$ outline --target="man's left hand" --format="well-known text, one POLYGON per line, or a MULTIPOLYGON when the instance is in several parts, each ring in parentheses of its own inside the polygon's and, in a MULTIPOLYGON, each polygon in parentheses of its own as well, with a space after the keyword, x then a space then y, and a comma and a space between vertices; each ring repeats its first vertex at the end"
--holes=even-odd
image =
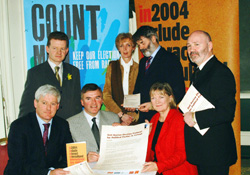
POLYGON ((185 123, 190 127, 193 127, 196 123, 194 120, 193 115, 195 114, 192 112, 188 112, 184 114, 183 113, 185 123))

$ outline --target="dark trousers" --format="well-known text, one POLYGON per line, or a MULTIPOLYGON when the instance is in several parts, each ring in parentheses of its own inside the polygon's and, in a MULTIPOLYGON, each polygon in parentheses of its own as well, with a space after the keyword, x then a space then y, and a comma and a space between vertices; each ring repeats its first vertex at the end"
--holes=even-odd
POLYGON ((229 166, 197 166, 198 170, 198 174, 201 175, 228 175, 229 173, 229 166))

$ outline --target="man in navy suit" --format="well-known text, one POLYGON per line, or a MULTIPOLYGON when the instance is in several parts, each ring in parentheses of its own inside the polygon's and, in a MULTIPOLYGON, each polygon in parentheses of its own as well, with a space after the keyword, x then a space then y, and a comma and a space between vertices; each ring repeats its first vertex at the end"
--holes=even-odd
POLYGON ((73 142, 69 128, 69 125, 67 121, 55 115, 58 108, 61 96, 59 91, 54 87, 50 85, 43 85, 35 92, 35 100, 33 100, 36 111, 28 114, 14 121, 11 125, 8 140, 8 150, 9 160, 4 172, 4 175, 57 175, 61 174, 62 175, 70 173, 59 168, 67 167, 66 152, 66 143, 70 143, 73 142), (47 131, 45 125, 49 125, 47 131))
POLYGON ((195 88, 199 91, 201 95, 205 97, 216 108, 207 109, 202 111, 198 111, 194 113, 188 112, 184 114, 184 120, 186 123, 184 133, 185 131, 185 140, 187 159, 190 163, 197 165, 198 169, 199 175, 228 175, 230 166, 236 162, 237 158, 236 145, 233 129, 231 124, 234 119, 236 102, 235 100, 236 86, 234 76, 228 67, 220 62, 213 53, 213 44, 210 35, 204 31, 194 31, 189 37, 187 43, 187 49, 190 60, 197 65, 197 69, 194 74, 193 79, 191 82, 195 88), (209 128, 207 132, 202 136, 193 126, 197 123, 200 129, 209 128))
POLYGON ((179 59, 173 54, 167 51, 159 45, 159 41, 156 29, 150 26, 141 26, 135 33, 133 36, 134 41, 136 42, 140 50, 144 56, 140 61, 139 66, 139 71, 134 90, 134 94, 139 93, 141 94, 141 104, 139 109, 140 111, 138 123, 141 123, 145 121, 145 119, 150 120, 156 112, 152 110, 148 111, 151 105, 149 92, 152 85, 157 82, 164 83, 168 83, 172 87, 177 104, 181 101, 185 93, 185 87, 183 75, 183 69, 179 59))
POLYGON ((61 95, 61 99, 60 106, 57 112, 57 115, 65 119, 80 112, 82 109, 80 101, 80 91, 81 93, 80 84, 80 77, 79 70, 75 67, 67 63, 63 62, 68 52, 69 48, 69 41, 67 36, 65 33, 56 31, 49 34, 47 43, 46 50, 48 54, 48 60, 41 64, 30 69, 28 72, 24 90, 19 108, 19 118, 31 112, 36 110, 33 105, 33 100, 35 92, 39 87, 45 84, 49 84, 54 86, 60 91, 61 95))

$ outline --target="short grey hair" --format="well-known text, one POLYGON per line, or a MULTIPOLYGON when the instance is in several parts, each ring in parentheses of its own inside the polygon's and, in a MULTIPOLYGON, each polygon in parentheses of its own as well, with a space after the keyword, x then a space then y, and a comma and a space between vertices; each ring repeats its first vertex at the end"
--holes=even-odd
POLYGON ((43 97, 47 95, 47 94, 55 96, 57 98, 57 102, 59 103, 61 99, 61 96, 59 90, 55 87, 51 85, 48 84, 41 86, 36 90, 35 94, 35 98, 38 102, 41 96, 43 96, 43 97))

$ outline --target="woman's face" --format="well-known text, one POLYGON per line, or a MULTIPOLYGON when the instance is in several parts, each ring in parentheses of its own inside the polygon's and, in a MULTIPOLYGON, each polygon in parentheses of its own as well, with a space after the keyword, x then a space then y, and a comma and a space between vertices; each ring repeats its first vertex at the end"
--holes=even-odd
POLYGON ((172 99, 172 96, 170 96, 166 94, 165 94, 161 91, 156 90, 151 93, 151 102, 153 106, 154 109, 158 112, 164 112, 170 109, 170 103, 172 99))
POLYGON ((126 58, 130 59, 132 58, 132 54, 135 48, 133 46, 133 42, 128 38, 121 40, 119 43, 118 49, 121 55, 121 57, 125 59, 126 58))

